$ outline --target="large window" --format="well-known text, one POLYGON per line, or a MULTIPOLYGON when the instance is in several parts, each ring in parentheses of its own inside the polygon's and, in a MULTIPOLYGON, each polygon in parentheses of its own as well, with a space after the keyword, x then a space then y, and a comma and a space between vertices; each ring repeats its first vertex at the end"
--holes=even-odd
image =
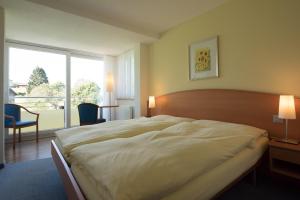
POLYGON ((79 125, 79 118, 77 106, 79 104, 82 102, 98 104, 101 104, 103 100, 104 84, 104 68, 102 60, 90 59, 78 57, 71 57, 71 126, 79 125))
MULTIPOLYGON (((21 105, 32 111, 40 112, 39 126, 40 130, 45 130, 49 129, 62 128, 64 127, 65 88, 66 80, 66 56, 59 54, 39 51, 16 48, 9 48, 9 102, 21 105)), ((21 115, 22 119, 26 120, 30 120, 33 116, 26 112, 22 112, 21 115)), ((27 128, 23 131, 34 131, 34 128, 27 128)))
MULTIPOLYGON (((104 68, 102 58, 93 58, 76 56, 71 56, 70 52, 57 51, 44 48, 29 47, 22 45, 9 45, 8 50, 8 70, 9 76, 8 85, 9 87, 8 102, 19 104, 33 111, 40 113, 40 130, 57 129, 66 127, 72 125, 79 125, 79 119, 77 109, 77 105, 83 102, 88 102, 100 104, 103 98, 104 68)), ((27 120, 32 119, 30 114, 21 112, 22 119, 27 120)), ((29 132, 34 131, 31 127, 25 128, 23 132, 29 132)))

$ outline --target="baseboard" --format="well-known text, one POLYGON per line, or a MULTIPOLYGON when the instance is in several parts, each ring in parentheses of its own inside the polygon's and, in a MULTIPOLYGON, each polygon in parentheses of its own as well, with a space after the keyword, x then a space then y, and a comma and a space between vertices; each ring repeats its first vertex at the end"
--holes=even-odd
POLYGON ((4 168, 4 164, 2 162, 0 165, 0 169, 4 168))

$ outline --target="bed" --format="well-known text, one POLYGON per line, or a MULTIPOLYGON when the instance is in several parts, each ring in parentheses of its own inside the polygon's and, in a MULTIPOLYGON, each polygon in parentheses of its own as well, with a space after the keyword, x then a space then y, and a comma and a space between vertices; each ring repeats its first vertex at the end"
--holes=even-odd
POLYGON ((121 120, 111 121, 103 123, 93 125, 76 127, 67 129, 60 130, 55 132, 56 137, 55 142, 58 148, 62 153, 65 159, 68 161, 71 150, 81 145, 104 141, 115 138, 122 138, 131 137, 145 132, 157 130, 161 130, 168 127, 176 124, 180 122, 191 121, 194 119, 164 115, 158 115, 150 118, 142 117, 136 119, 126 120, 121 120))
POLYGON ((180 123, 160 131, 149 132, 141 135, 125 139, 116 139, 103 142, 84 145, 74 149, 70 156, 72 161, 72 165, 71 169, 86 197, 91 200, 104 199, 110 200, 115 199, 129 200, 146 199, 211 199, 215 194, 215 192, 224 187, 229 183, 239 177, 243 171, 247 169, 257 162, 267 148, 268 139, 265 130, 243 125, 230 123, 206 120, 201 120, 197 121, 180 123))
MULTIPOLYGON (((272 115, 277 113, 279 96, 271 94, 245 91, 227 90, 194 90, 192 91, 185 91, 164 95, 156 98, 156 107, 152 113, 156 115, 164 114, 190 118, 215 120, 248 125, 267 130, 270 136, 280 136, 282 129, 280 125, 272 123, 272 115)), ((244 148, 229 159, 225 160, 220 164, 194 178, 176 189, 159 197, 162 199, 208 199, 215 198, 244 176, 254 171, 260 162, 267 147, 268 139, 264 136, 260 136, 255 139, 255 145, 251 148, 244 148)), ((52 155, 55 162, 62 177, 65 187, 69 199, 100 199, 99 195, 93 187, 95 184, 91 178, 87 178, 86 171, 76 161, 69 167, 55 143, 52 141, 52 155), (87 191, 90 189, 94 192, 87 191)), ((299 120, 294 120, 290 125, 290 130, 295 130, 300 128, 299 120)), ((77 147, 73 151, 78 152, 90 145, 99 145, 95 143, 77 147)), ((113 142, 115 140, 131 140, 132 138, 127 139, 119 139, 109 140, 103 143, 113 142)), ((151 132, 133 137, 143 137, 144 134, 154 134, 151 132)), ((298 113, 297 105, 299 105, 299 99, 296 99, 296 107, 298 113)), ((187 124, 193 122, 183 122, 187 124)))

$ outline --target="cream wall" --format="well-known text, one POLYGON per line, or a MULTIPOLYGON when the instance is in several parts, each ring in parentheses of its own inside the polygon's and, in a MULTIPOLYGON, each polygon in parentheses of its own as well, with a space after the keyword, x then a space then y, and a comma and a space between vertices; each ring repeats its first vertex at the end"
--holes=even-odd
POLYGON ((141 82, 140 95, 141 101, 140 105, 141 109, 140 108, 142 117, 143 116, 146 116, 147 112, 147 106, 148 92, 149 94, 148 87, 149 87, 148 84, 149 80, 148 79, 149 61, 149 46, 146 44, 141 44, 140 47, 140 70, 141 78, 140 76, 141 82))
POLYGON ((148 91, 148 79, 149 59, 149 46, 145 44, 138 44, 134 49, 134 54, 135 60, 134 58, 135 66, 135 95, 134 106, 134 117, 137 118, 135 117, 145 116, 146 114, 146 106, 148 91))
POLYGON ((176 91, 191 89, 210 88, 220 88, 250 90, 277 93, 288 93, 300 96, 300 28, 299 24, 300 14, 300 0, 231 0, 221 6, 205 14, 195 18, 172 29, 162 35, 160 40, 151 45, 150 50, 149 89, 149 94, 155 95, 159 95, 176 91), (188 62, 188 45, 196 41, 200 41, 215 35, 219 35, 219 78, 215 78, 193 81, 189 81, 188 62))

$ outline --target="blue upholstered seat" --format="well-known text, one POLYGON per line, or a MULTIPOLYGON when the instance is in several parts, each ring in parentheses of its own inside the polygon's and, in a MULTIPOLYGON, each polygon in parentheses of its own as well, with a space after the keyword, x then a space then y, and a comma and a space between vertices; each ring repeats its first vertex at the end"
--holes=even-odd
POLYGON ((98 118, 98 114, 99 106, 95 104, 89 103, 83 103, 79 105, 78 106, 79 117, 80 121, 80 125, 85 125, 101 123, 106 121, 106 120, 102 118, 98 118))
MULTIPOLYGON (((36 124, 36 121, 16 121, 16 126, 23 126, 23 127, 27 126, 31 126, 36 124)), ((13 124, 12 120, 5 120, 5 127, 12 127, 13 125, 13 124)))

